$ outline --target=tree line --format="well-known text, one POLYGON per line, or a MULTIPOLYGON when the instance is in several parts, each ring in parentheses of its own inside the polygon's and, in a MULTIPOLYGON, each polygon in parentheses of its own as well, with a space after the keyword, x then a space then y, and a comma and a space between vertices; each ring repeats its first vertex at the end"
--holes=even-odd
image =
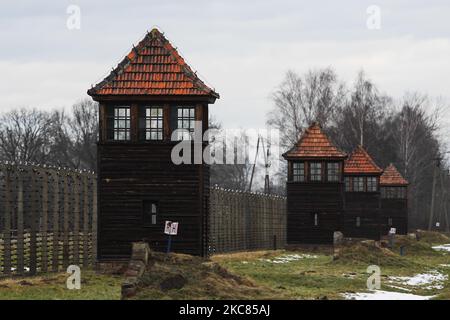
MULTIPOLYGON (((302 133, 312 122, 317 121, 338 147, 349 153, 359 144, 365 147, 380 167, 384 168, 392 162, 409 182, 409 202, 411 227, 425 227, 438 221, 442 224, 448 200, 447 193, 450 187, 449 169, 445 157, 447 151, 445 142, 439 138, 442 114, 445 106, 442 102, 417 92, 405 94, 399 101, 381 92, 375 84, 361 71, 351 85, 341 82, 332 68, 309 70, 303 76, 288 70, 284 79, 271 96, 273 104, 272 110, 267 114, 267 125, 280 131, 280 152, 285 152, 297 142, 302 133), (429 220, 433 188, 435 196, 433 222, 429 220)), ((38 163, 78 169, 96 170, 96 146, 98 138, 98 104, 87 97, 74 104, 69 112, 57 109, 50 111, 23 108, 0 114, 0 161, 38 163)), ((211 184, 231 189, 248 190, 254 165, 248 163, 233 165, 211 165, 211 184)), ((270 189, 272 193, 285 194, 286 163, 280 155, 271 155, 271 161, 279 161, 277 172, 271 172, 270 189)), ((217 120, 210 119, 210 127, 221 130, 222 126, 217 120)), ((260 176, 264 169, 264 163, 259 162, 257 170, 260 176)), ((256 183, 251 190, 261 191, 262 185, 256 183)), ((244 130, 241 136, 242 144, 247 138, 244 130)))
MULTIPOLYGON (((410 227, 424 227, 431 223, 434 227, 436 222, 440 222, 440 228, 444 223, 444 214, 447 214, 447 192, 450 186, 449 167, 445 161, 446 145, 440 138, 441 120, 445 105, 438 99, 432 99, 426 95, 416 92, 407 92, 399 101, 381 92, 376 85, 361 71, 350 86, 339 80, 337 74, 330 68, 311 70, 302 76, 292 71, 287 72, 284 80, 272 95, 274 107, 268 115, 267 124, 280 130, 282 150, 288 150, 297 142, 303 131, 314 121, 319 122, 332 141, 341 149, 349 153, 358 145, 363 145, 382 169, 392 162, 409 182, 409 195, 410 227), (429 220, 433 186, 435 190, 435 209, 433 221, 429 220)), ((287 175, 284 161, 284 167, 277 173, 278 181, 287 175)))

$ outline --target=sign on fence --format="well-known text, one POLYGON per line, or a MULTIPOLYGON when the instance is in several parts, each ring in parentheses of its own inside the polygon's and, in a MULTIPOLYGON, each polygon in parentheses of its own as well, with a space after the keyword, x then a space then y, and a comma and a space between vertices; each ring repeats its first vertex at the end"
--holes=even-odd
POLYGON ((168 235, 177 235, 178 227, 178 222, 166 221, 165 224, 165 228, 164 233, 168 235))

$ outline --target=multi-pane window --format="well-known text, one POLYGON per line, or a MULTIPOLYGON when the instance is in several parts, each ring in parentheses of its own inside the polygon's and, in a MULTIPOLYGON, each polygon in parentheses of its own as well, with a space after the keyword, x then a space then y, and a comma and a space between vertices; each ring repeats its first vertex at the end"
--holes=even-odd
POLYGON ((154 201, 144 201, 143 204, 143 224, 144 226, 148 226, 155 225, 157 222, 158 207, 158 203, 154 201))
POLYGON ((397 187, 393 186, 395 187, 382 187, 381 190, 381 196, 382 198, 393 199, 406 199, 406 187, 397 187))
POLYGON ((353 177, 352 181, 352 185, 353 189, 352 191, 357 192, 364 192, 364 177, 353 177))
POLYGON ((145 124, 145 140, 163 140, 163 107, 146 107, 145 110, 145 120, 144 118, 145 124))
POLYGON ((361 218, 360 217, 356 217, 356 227, 360 227, 361 225, 361 218))
POLYGON ((339 163, 337 162, 331 162, 327 163, 327 181, 331 182, 335 182, 339 181, 340 173, 339 167, 339 163))
POLYGON ((351 185, 351 178, 349 177, 345 177, 345 191, 350 192, 352 190, 351 185))
POLYGON ((367 192, 376 192, 378 188, 377 187, 377 178, 375 177, 367 177, 367 192))
POLYGON ((291 179, 295 182, 304 182, 305 180, 305 163, 303 162, 293 162, 292 172, 293 176, 293 179, 291 179))
POLYGON ((130 107, 126 106, 118 106, 112 108, 108 113, 107 135, 109 140, 113 140, 124 141, 130 140, 131 136, 131 124, 130 107))
POLYGON ((192 140, 194 131, 195 121, 195 107, 177 107, 177 129, 184 129, 179 131, 178 136, 178 140, 192 140))
POLYGON ((316 214, 318 213, 314 214, 314 226, 318 226, 319 221, 318 220, 318 214, 316 214))
POLYGON ((313 181, 322 181, 322 163, 318 162, 311 162, 310 165, 310 180, 313 181))

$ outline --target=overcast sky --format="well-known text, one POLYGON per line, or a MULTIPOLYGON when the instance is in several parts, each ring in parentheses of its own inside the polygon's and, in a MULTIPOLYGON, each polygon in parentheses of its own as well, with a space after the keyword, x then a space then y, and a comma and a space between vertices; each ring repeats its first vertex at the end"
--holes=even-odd
POLYGON ((212 108, 216 117, 228 127, 263 127, 271 104, 270 96, 289 68, 302 74, 312 68, 333 67, 343 81, 352 83, 359 69, 363 69, 382 91, 398 98, 406 91, 419 91, 448 99, 450 95, 450 1, 391 1, 297 1, 262 0, 254 1, 194 1, 130 0, 126 1, 2 0, 0 6, 0 107, 4 110, 20 107, 34 107, 43 108, 68 107, 85 96, 88 88, 103 78, 144 35, 147 30, 158 27, 206 82, 220 93, 221 97, 212 108), (81 10, 81 29, 69 30, 66 25, 69 15, 66 11, 69 5, 77 5, 81 10), (381 10, 381 29, 368 29, 366 8, 376 4, 381 10))

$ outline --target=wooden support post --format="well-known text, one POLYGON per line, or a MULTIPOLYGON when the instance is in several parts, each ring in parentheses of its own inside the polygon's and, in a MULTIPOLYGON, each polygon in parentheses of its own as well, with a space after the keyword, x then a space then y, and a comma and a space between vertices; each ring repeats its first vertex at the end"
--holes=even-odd
POLYGON ((17 198, 17 256, 17 274, 23 275, 24 271, 24 212, 24 199, 23 180, 23 176, 20 175, 20 169, 17 175, 18 191, 17 198))
POLYGON ((31 181, 30 186, 31 191, 30 202, 31 202, 29 215, 30 219, 29 223, 30 227, 30 243, 29 241, 30 249, 30 260, 29 269, 30 275, 35 275, 37 270, 37 247, 36 222, 38 216, 37 209, 37 193, 36 176, 36 172, 34 167, 30 167, 30 177, 31 181))
POLYGON ((79 245, 80 245, 79 237, 80 233, 80 176, 74 173, 72 176, 73 182, 74 197, 73 214, 73 259, 72 263, 78 266, 80 261, 79 245))
POLYGON ((48 172, 45 170, 41 170, 40 173, 42 177, 42 215, 41 238, 41 268, 44 273, 48 271, 48 198, 48 172))
POLYGON ((91 240, 92 246, 92 264, 96 264, 95 263, 97 259, 97 220, 98 216, 97 199, 97 176, 93 175, 92 176, 91 178, 93 182, 92 185, 93 190, 92 191, 92 236, 91 240))
MULTIPOLYGON (((432 228, 434 211, 435 203, 436 184, 436 178, 437 170, 439 169, 437 165, 434 167, 433 174, 432 191, 432 195, 430 211, 428 227, 428 229, 430 232, 432 228)), ((437 160, 435 161, 440 161, 438 160, 437 160)))
POLYGON ((68 185, 69 173, 64 171, 64 177, 63 181, 64 185, 64 190, 63 213, 63 269, 67 269, 69 262, 70 247, 69 246, 69 190, 69 183, 68 185))
POLYGON ((59 242, 60 238, 59 231, 59 227, 60 223, 59 218, 60 196, 61 189, 60 187, 58 171, 57 173, 56 169, 53 173, 53 217, 52 234, 53 238, 52 245, 52 270, 57 273, 59 269, 59 247, 60 249, 59 242))
POLYGON ((86 174, 83 177, 83 266, 86 267, 90 264, 88 259, 89 255, 89 239, 90 241, 89 232, 89 211, 88 184, 88 178, 86 174))
POLYGON ((3 168, 5 172, 5 214, 3 236, 4 243, 3 246, 3 271, 5 275, 9 276, 11 273, 11 219, 13 215, 11 203, 11 180, 10 169, 6 164, 3 168))

